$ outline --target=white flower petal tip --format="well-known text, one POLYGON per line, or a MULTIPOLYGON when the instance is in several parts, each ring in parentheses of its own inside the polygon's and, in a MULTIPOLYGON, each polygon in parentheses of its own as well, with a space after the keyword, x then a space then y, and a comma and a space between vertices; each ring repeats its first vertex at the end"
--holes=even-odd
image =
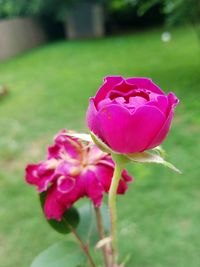
POLYGON ((106 237, 102 239, 98 241, 98 242, 95 247, 96 249, 100 249, 108 244, 110 244, 112 240, 112 238, 110 237, 106 237))
POLYGON ((90 134, 82 133, 75 133, 71 132, 73 133, 66 133, 67 136, 73 137, 81 140, 86 142, 90 142, 94 143, 94 141, 92 139, 90 134))

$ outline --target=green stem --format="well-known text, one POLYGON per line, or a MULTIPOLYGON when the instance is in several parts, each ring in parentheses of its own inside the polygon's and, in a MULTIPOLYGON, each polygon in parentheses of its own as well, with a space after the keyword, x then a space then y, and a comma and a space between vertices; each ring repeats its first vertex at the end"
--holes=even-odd
POLYGON ((116 196, 117 190, 121 176, 122 170, 123 169, 121 165, 118 161, 117 159, 117 155, 112 155, 113 159, 115 162, 115 166, 114 173, 112 179, 111 186, 109 191, 108 202, 110 217, 110 227, 112 242, 112 265, 113 265, 117 264, 118 256, 118 249, 117 230, 117 217, 116 200, 116 196))
POLYGON ((79 244, 83 252, 86 256, 91 267, 96 267, 96 265, 93 260, 93 259, 90 254, 88 247, 88 245, 84 243, 76 231, 75 228, 72 227, 67 221, 68 220, 64 220, 67 226, 71 231, 74 236, 79 244))
MULTIPOLYGON (((97 226, 99 234, 100 241, 101 240, 105 238, 105 234, 104 229, 103 221, 101 213, 100 208, 98 208, 94 207, 95 212, 96 216, 97 226)), ((109 261, 108 246, 106 245, 102 247, 102 251, 104 260, 105 267, 109 267, 109 261)))

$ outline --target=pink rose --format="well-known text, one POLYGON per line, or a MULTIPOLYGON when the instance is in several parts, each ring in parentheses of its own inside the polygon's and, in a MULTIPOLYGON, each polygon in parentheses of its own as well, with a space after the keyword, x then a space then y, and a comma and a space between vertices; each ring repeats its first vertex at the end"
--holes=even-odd
MULTIPOLYGON (((48 154, 46 160, 37 164, 29 164, 26 168, 26 181, 30 184, 37 186, 39 193, 47 191, 47 196, 45 201, 44 210, 45 214, 48 219, 53 219, 60 220, 64 212, 72 206, 76 201, 85 196, 91 199, 91 200, 96 207, 100 207, 105 192, 108 192, 110 187, 115 165, 110 155, 101 151, 98 147, 91 143, 84 143, 78 139, 70 136, 67 131, 64 130, 55 137, 55 144, 48 149, 48 154)), ((124 194, 128 188, 127 183, 132 181, 132 179, 125 170, 123 170, 117 193, 120 194, 124 194)))
POLYGON ((166 137, 170 127, 174 114, 174 110, 179 101, 171 91, 167 96, 151 79, 145 78, 131 78, 125 79, 120 76, 112 76, 110 77, 106 77, 103 84, 98 91, 95 97, 91 98, 90 101, 87 113, 87 122, 91 131, 110 147, 113 151, 120 153, 134 153, 141 152, 148 149, 151 149, 161 144, 166 137))

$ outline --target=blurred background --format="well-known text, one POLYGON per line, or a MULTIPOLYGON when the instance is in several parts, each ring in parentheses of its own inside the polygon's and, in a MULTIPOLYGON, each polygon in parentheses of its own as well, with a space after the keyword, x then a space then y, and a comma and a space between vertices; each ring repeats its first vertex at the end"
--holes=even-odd
POLYGON ((112 0, 108 1, 43 0, 0 0, 0 211, 0 267, 27 267, 38 253, 64 237, 50 230, 43 217, 35 190, 24 183, 24 169, 27 163, 40 161, 44 158, 47 145, 52 143, 53 137, 62 127, 86 132, 85 115, 89 97, 94 95, 105 75, 142 76, 151 77, 165 92, 174 91, 180 101, 171 131, 163 146, 167 151, 169 160, 184 172, 181 176, 173 173, 169 170, 159 166, 149 165, 134 165, 128 169, 135 177, 135 183, 131 185, 126 195, 118 198, 119 225, 120 244, 123 256, 132 255, 126 267, 200 267, 200 174, 199 170, 200 130, 200 0, 112 0))

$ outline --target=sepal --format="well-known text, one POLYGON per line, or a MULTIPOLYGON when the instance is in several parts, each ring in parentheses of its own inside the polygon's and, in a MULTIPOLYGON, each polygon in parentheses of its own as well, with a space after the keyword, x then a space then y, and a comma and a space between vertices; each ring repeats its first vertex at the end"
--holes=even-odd
POLYGON ((162 156, 157 154, 153 153, 153 151, 145 151, 145 152, 129 154, 128 153, 126 157, 130 160, 130 161, 142 163, 152 163, 161 164, 165 166, 178 173, 181 173, 181 171, 172 164, 166 161, 165 160, 162 156))
POLYGON ((102 150, 112 155, 113 159, 117 159, 118 163, 122 162, 122 164, 130 162, 147 163, 154 163, 161 164, 165 166, 178 173, 182 172, 172 164, 168 162, 164 159, 166 155, 165 151, 164 150, 161 146, 158 146, 150 150, 142 152, 129 154, 120 154, 114 151, 98 137, 94 134, 95 133, 90 132, 92 139, 97 146, 102 150))

